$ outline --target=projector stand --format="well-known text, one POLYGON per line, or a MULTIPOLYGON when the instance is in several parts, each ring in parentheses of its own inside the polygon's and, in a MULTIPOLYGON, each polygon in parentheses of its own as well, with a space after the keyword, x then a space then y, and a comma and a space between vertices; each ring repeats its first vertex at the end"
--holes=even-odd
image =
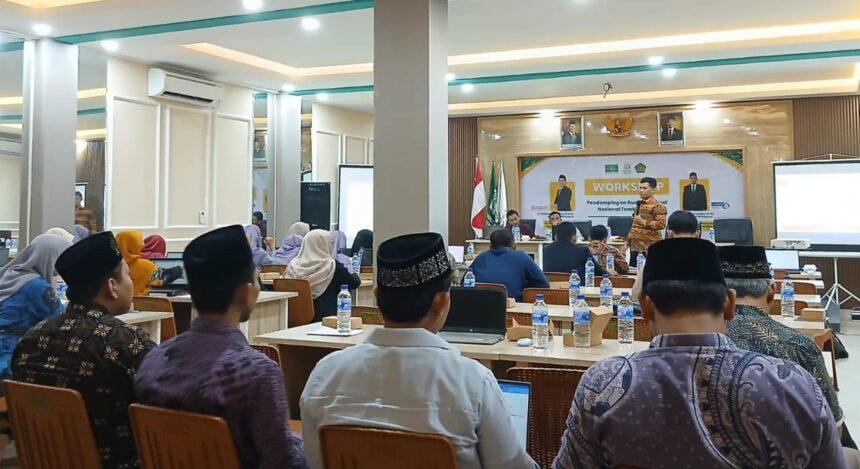
POLYGON ((828 298, 827 302, 825 305, 825 309, 829 307, 831 303, 835 302, 839 308, 843 303, 853 298, 860 303, 860 298, 839 283, 838 264, 839 257, 833 256, 834 282, 830 289, 823 295, 828 298), (840 301, 839 294, 840 290, 844 292, 847 296, 846 298, 840 301))

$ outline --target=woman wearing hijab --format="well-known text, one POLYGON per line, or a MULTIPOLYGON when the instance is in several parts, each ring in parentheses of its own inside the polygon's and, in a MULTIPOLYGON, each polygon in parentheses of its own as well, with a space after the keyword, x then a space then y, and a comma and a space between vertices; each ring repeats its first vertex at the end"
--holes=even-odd
POLYGON ((314 321, 320 321, 324 317, 336 315, 337 307, 337 298, 341 285, 347 285, 351 291, 361 286, 361 279, 356 275, 350 273, 344 265, 332 258, 331 253, 332 238, 330 232, 323 230, 313 230, 305 236, 298 256, 291 261, 286 270, 285 277, 289 278, 309 280, 315 310, 314 321))
POLYGON ((332 243, 331 254, 334 259, 344 265, 349 265, 351 262, 350 258, 345 254, 346 248, 346 243, 347 239, 345 234, 340 231, 331 231, 332 243))
POLYGON ((63 306, 56 294, 53 282, 56 260, 65 249, 71 246, 71 242, 60 236, 44 234, 37 237, 19 253, 17 257, 0 270, 0 327, 0 379, 11 378, 10 361, 13 352, 22 335, 36 324, 49 317, 59 314, 63 311, 63 306))
POLYGON ((302 222, 297 222, 292 225, 288 231, 288 235, 297 235, 303 238, 310 230, 309 224, 302 222))
POLYGON ((353 256, 357 255, 361 248, 368 250, 373 248, 373 233, 371 230, 363 229, 357 233, 353 243, 351 253, 353 256))
POLYGON ((75 242, 75 236, 63 228, 58 227, 54 227, 44 232, 45 235, 51 235, 60 237, 67 241, 71 244, 75 242))
POLYGON ((290 236, 285 237, 280 247, 273 256, 273 263, 277 265, 289 265, 290 261, 298 255, 302 244, 303 236, 295 234, 288 235, 290 236))
POLYGON ((145 238, 143 242, 143 246, 141 254, 141 257, 148 260, 165 258, 167 253, 166 239, 159 235, 150 235, 145 238))
POLYGON ((151 287, 169 284, 182 276, 182 267, 176 267, 168 269, 160 269, 149 260, 142 257, 143 237, 139 231, 130 230, 121 232, 116 235, 117 244, 123 258, 128 265, 133 283, 133 295, 140 296, 148 294, 151 287))
POLYGON ((273 259, 263 247, 263 242, 261 233, 259 227, 255 225, 249 225, 245 227, 245 232, 250 244, 255 265, 258 270, 262 265, 273 264, 273 259))
POLYGON ((89 237, 91 234, 88 228, 82 225, 75 225, 73 231, 74 237, 73 244, 78 242, 89 237))

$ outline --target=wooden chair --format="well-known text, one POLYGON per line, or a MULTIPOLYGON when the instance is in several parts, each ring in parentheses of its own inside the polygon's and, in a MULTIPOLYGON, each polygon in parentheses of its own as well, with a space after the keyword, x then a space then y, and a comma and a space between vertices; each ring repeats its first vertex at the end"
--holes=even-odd
POLYGON ((374 306, 365 306, 356 305, 352 306, 352 315, 362 317, 362 323, 365 325, 383 325, 384 321, 382 316, 378 307, 374 306))
POLYGON ((360 269, 360 274, 373 274, 374 272, 373 266, 361 266, 360 269))
POLYGON ((571 274, 570 273, 556 272, 546 272, 544 273, 547 278, 549 282, 568 282, 571 274))
POLYGON ((524 325, 531 326, 532 322, 532 317, 530 313, 508 312, 506 314, 506 327, 512 327, 514 319, 520 325, 524 325))
POLYGON ((531 396, 529 406, 529 422, 527 452, 540 467, 550 468, 560 448, 563 434, 575 391, 586 370, 559 368, 523 368, 515 367, 507 370, 507 380, 530 382, 531 386, 531 396))
MULTIPOLYGON (((805 295, 817 295, 817 290, 814 284, 812 283, 801 281, 793 281, 796 296, 797 294, 805 295)), ((782 286, 782 281, 776 281, 775 286, 776 292, 781 292, 782 286)))
POLYGON ((288 266, 284 265, 266 264, 261 266, 260 273, 277 273, 283 276, 286 271, 287 267, 288 266))
MULTIPOLYGON (((781 300, 774 300, 770 306, 770 315, 781 315, 781 300)), ((799 300, 795 300, 795 314, 799 315, 802 310, 808 307, 808 303, 804 301, 799 300)))
POLYGON ((320 445, 324 469, 387 468, 410 469, 428 468, 441 469, 456 469, 458 464, 452 443, 442 435, 406 432, 373 428, 345 426, 327 426, 320 429, 320 445))
POLYGON ((831 329, 828 328, 818 332, 813 336, 811 337, 821 351, 827 351, 831 353, 831 357, 833 373, 833 384, 834 390, 838 391, 839 389, 838 385, 836 361, 836 356, 834 344, 833 333, 831 329))
POLYGON ((504 284, 488 283, 476 283, 474 288, 481 288, 499 290, 504 292, 507 298, 507 288, 504 284))
POLYGON ((273 290, 277 292, 293 292, 298 293, 297 297, 288 299, 288 328, 296 327, 308 324, 312 322, 315 314, 314 306, 309 281, 302 279, 275 279, 273 282, 273 290))
POLYGON ((533 303, 537 294, 543 294, 545 303, 549 305, 569 305, 569 293, 567 289, 556 289, 534 288, 528 288, 523 291, 523 302, 528 303, 533 303))
POLYGON ((266 356, 271 359, 280 367, 281 365, 280 353, 278 348, 270 345, 256 344, 249 345, 254 349, 262 353, 266 356))
POLYGON ((76 390, 37 385, 7 380, 3 382, 17 454, 22 469, 79 469, 102 468, 101 462, 83 400, 76 390))
MULTIPOLYGON (((649 327, 644 319, 640 317, 634 317, 634 341, 642 341, 649 342, 652 340, 653 336, 649 327)), ((603 332, 602 339, 618 339, 618 328, 617 317, 612 317, 603 332)))
MULTIPOLYGON (((133 297, 134 306, 139 311, 164 312, 174 313, 172 302, 167 298, 161 297, 139 296, 133 297)), ((171 317, 166 319, 161 319, 161 331, 160 342, 162 343, 177 336, 177 330, 175 318, 171 317)))
POLYGON ((774 279, 777 280, 781 280, 788 276, 788 272, 785 270, 774 270, 774 279))
POLYGON ((132 427, 139 455, 141 469, 201 468, 212 469, 241 469, 231 433, 225 421, 218 417, 208 415, 178 411, 138 404, 130 404, 129 411, 132 427))
POLYGON ((612 283, 614 288, 632 288, 635 283, 635 278, 631 277, 623 276, 611 276, 610 279, 612 283))

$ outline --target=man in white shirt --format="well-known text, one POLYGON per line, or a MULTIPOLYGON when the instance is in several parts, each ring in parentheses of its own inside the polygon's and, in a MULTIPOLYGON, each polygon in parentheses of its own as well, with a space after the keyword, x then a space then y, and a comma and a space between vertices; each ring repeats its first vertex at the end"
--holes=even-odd
POLYGON ((458 350, 436 335, 446 320, 450 305, 451 268, 441 236, 433 232, 400 236, 381 243, 377 253, 377 299, 386 327, 373 330, 362 344, 329 355, 319 362, 309 378, 301 398, 301 410, 305 452, 310 468, 322 468, 322 459, 318 432, 321 427, 333 425, 353 425, 443 435, 452 442, 461 468, 532 468, 536 466, 517 437, 496 379, 489 370, 476 361, 462 356, 458 350))

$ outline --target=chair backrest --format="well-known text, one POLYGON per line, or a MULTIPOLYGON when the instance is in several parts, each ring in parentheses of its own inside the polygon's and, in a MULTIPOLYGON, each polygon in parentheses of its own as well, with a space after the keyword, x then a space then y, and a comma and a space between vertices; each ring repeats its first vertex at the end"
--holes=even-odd
POLYGON ((384 320, 378 307, 374 306, 354 305, 352 308, 352 315, 357 316, 362 318, 362 323, 366 325, 384 325, 384 320))
POLYGON ((774 279, 777 280, 781 280, 788 276, 788 272, 786 270, 782 270, 776 269, 778 270, 774 270, 774 279))
MULTIPOLYGON (((611 276, 610 279, 614 288, 632 288, 635 283, 635 278, 631 277, 623 276, 611 276)), ((637 299, 633 301, 638 301, 637 299)))
POLYGON ((549 305, 569 305, 569 291, 566 289, 538 288, 528 288, 523 291, 523 302, 528 303, 533 303, 537 294, 543 294, 545 303, 549 305))
MULTIPOLYGON (((139 311, 166 312, 174 313, 173 305, 169 298, 144 296, 135 296, 133 299, 134 307, 139 311)), ((164 342, 175 337, 177 333, 175 317, 161 319, 161 329, 160 342, 164 342)))
POLYGON ((590 238, 590 233, 592 226, 592 220, 574 220, 572 223, 574 224, 582 237, 582 239, 587 240, 590 238))
MULTIPOLYGON (((652 340, 653 336, 649 327, 644 319, 640 317, 634 317, 634 341, 642 341, 649 342, 652 340)), ((602 338, 607 339, 618 339, 618 328, 617 317, 611 317, 603 333, 602 338)))
POLYGON ((315 314, 314 305, 309 282, 304 279, 275 279, 273 282, 273 290, 279 292, 295 292, 299 296, 288 299, 288 307, 289 311, 288 320, 288 327, 296 327, 308 324, 312 322, 315 314))
POLYGON ((320 443, 324 469, 388 468, 409 469, 429 468, 440 469, 456 469, 458 464, 452 443, 442 435, 417 433, 362 427, 340 426, 324 426, 319 431, 320 443))
POLYGON ((753 246, 753 225, 751 219, 747 218, 726 218, 724 219, 717 219, 714 221, 715 241, 721 243, 733 243, 738 246, 753 246))
POLYGON ((287 267, 286 265, 266 264, 261 266, 260 271, 262 273, 277 273, 283 275, 286 271, 287 267))
POLYGON ((506 286, 502 284, 490 283, 476 283, 475 286, 476 288, 491 289, 496 290, 503 291, 507 298, 507 290, 506 286))
POLYGON ((372 265, 368 266, 362 266, 361 265, 359 274, 373 274, 374 270, 372 265))
POLYGON ((536 223, 537 223, 536 219, 521 219, 520 222, 522 224, 529 225, 532 229, 533 232, 536 232, 536 223))
POLYGON ((531 313, 507 312, 506 315, 506 327, 512 327, 514 319, 520 325, 532 326, 532 318, 531 313))
POLYGON ((607 224, 613 236, 618 236, 626 239, 632 226, 632 217, 609 217, 607 224))
POLYGON ((74 390, 24 383, 6 379, 3 384, 19 461, 22 469, 74 469, 101 468, 101 462, 83 400, 78 392, 74 390))
POLYGON ((549 282, 569 282, 570 273, 556 272, 546 272, 544 273, 547 278, 549 282))
POLYGON ((281 363, 280 354, 278 348, 274 346, 261 344, 249 344, 252 348, 262 353, 266 356, 271 359, 280 367, 281 363))
MULTIPOLYGON (((813 283, 801 281, 793 281, 793 283, 795 294, 809 295, 813 295, 817 294, 817 289, 813 283)), ((775 287, 777 292, 780 292, 782 288, 782 281, 775 281, 775 287)))
MULTIPOLYGON (((769 311, 770 315, 781 315, 781 300, 775 300, 771 303, 769 311)), ((802 310, 809 307, 807 301, 795 300, 795 314, 799 316, 802 310)))
POLYGON ((198 468, 215 469, 240 469, 240 465, 230 430, 224 420, 214 416, 173 410, 132 403, 129 407, 130 418, 142 469, 198 468))
POLYGON ((545 468, 551 467, 554 459, 559 451, 568 416, 575 391, 586 370, 558 368, 521 368, 515 367, 507 370, 506 376, 509 380, 529 382, 532 386, 529 407, 529 419, 527 445, 527 451, 538 465, 545 468))

